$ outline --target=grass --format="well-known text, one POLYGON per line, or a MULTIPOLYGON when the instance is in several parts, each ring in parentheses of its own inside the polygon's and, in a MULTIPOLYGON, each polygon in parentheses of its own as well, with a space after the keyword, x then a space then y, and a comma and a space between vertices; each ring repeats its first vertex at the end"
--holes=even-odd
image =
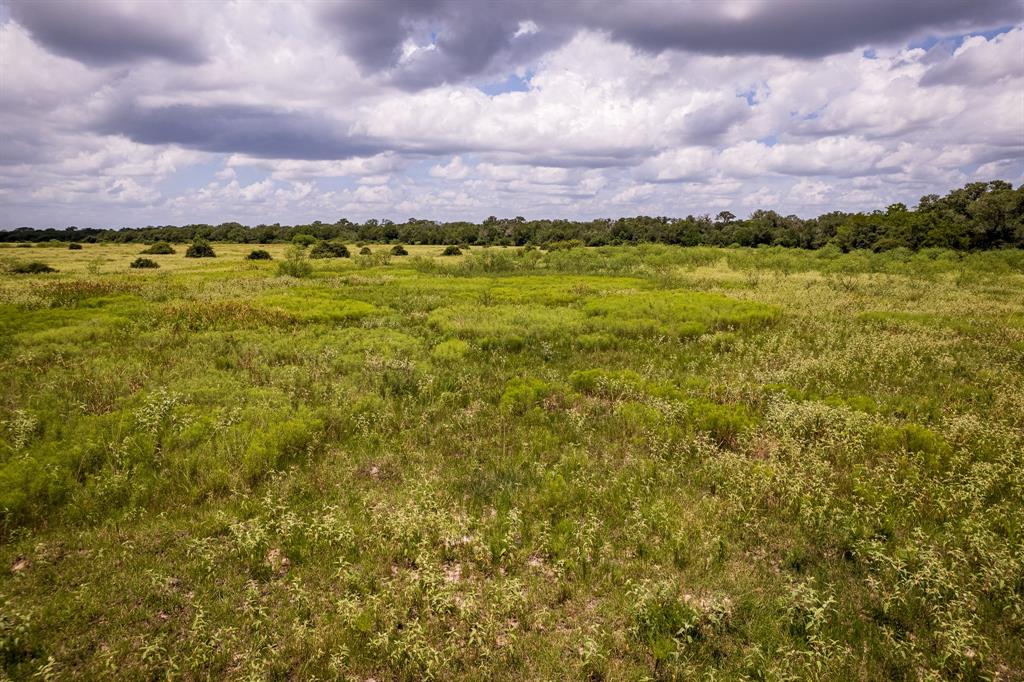
POLYGON ((277 274, 289 245, 267 245, 273 260, 247 261, 252 245, 217 243, 215 259, 155 254, 159 270, 131 270, 139 245, 85 245, 82 250, 48 250, 42 259, 58 273, 14 274, 21 249, 0 251, 0 664, 9 678, 43 678, 416 679, 1021 679, 1024 663, 1024 264, 1022 252, 881 254, 649 246, 537 251, 488 247, 441 259, 442 247, 409 246, 407 256, 316 260, 302 279, 277 274))

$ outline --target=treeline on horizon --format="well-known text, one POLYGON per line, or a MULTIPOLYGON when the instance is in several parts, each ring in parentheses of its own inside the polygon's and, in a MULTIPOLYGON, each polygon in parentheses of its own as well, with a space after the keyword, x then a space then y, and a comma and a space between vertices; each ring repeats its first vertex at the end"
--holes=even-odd
POLYGON ((712 216, 677 218, 642 216, 584 221, 552 219, 528 220, 521 217, 502 219, 493 216, 480 223, 410 219, 403 223, 373 219, 358 224, 342 218, 336 222, 286 226, 278 224, 251 227, 234 223, 111 229, 90 228, 42 229, 25 227, 0 232, 0 242, 148 243, 162 241, 182 243, 202 238, 211 241, 262 244, 291 241, 296 235, 307 234, 318 239, 385 243, 498 245, 515 246, 574 242, 594 246, 645 243, 659 243, 689 246, 748 246, 771 245, 812 249, 833 245, 844 251, 939 248, 978 250, 1002 248, 1024 248, 1024 184, 1016 189, 1006 181, 973 182, 944 196, 925 195, 914 210, 898 203, 869 213, 830 212, 808 220, 767 210, 757 210, 743 220, 726 211, 712 216))

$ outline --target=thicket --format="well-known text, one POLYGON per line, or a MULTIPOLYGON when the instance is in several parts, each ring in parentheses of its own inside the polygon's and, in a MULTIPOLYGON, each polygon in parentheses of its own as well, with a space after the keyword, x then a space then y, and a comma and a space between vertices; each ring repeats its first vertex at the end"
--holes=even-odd
POLYGON ((724 210, 718 214, 683 217, 641 216, 586 221, 489 217, 481 223, 460 221, 444 222, 411 218, 402 223, 373 219, 358 224, 343 218, 334 222, 287 226, 277 224, 248 227, 236 222, 115 229, 38 229, 26 227, 0 232, 0 242, 111 242, 118 243, 163 241, 184 242, 200 239, 217 242, 254 243, 292 242, 306 247, 322 241, 423 244, 538 246, 569 248, 576 244, 595 246, 654 242, 690 246, 771 245, 816 249, 832 244, 843 251, 944 248, 959 250, 982 250, 1024 246, 1024 185, 1016 188, 1004 181, 970 183, 943 196, 925 195, 912 210, 900 202, 872 212, 849 213, 834 211, 810 219, 759 209, 743 220, 724 210))

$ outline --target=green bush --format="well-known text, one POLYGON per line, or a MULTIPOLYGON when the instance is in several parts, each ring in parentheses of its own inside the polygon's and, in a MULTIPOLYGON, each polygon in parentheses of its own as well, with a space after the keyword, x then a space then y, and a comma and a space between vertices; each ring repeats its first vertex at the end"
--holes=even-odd
POLYGON ((16 264, 12 267, 11 272, 18 274, 37 274, 58 272, 56 269, 44 263, 37 261, 30 261, 32 262, 16 264))
POLYGON ((250 252, 246 258, 246 259, 251 260, 271 260, 272 258, 271 254, 267 251, 262 249, 257 249, 250 252))
POLYGON ((290 276, 298 278, 308 277, 312 272, 312 268, 302 247, 297 245, 292 245, 287 251, 285 260, 278 263, 278 274, 284 276, 290 276))
POLYGON ((407 256, 408 252, 403 245, 399 244, 395 244, 391 249, 391 255, 396 256, 407 256))
POLYGON ((361 255, 372 255, 372 253, 371 249, 367 246, 362 246, 359 251, 360 256, 361 255))
POLYGON ((462 252, 458 246, 452 245, 448 245, 443 251, 441 255, 444 256, 457 256, 462 255, 462 252))
POLYGON ((309 246, 316 243, 317 239, 313 236, 308 234, 295 234, 291 240, 292 244, 302 247, 309 246))
POLYGON ((68 249, 71 250, 82 250, 82 245, 78 243, 72 243, 68 244, 68 249))
POLYGON ((186 258, 196 258, 215 257, 215 253, 208 241, 201 239, 197 239, 188 248, 185 255, 186 258))
POLYGON ((318 259, 327 258, 350 258, 350 252, 344 244, 338 242, 322 241, 314 245, 310 252, 309 257, 318 259))
POLYGON ((137 269, 152 269, 160 267, 158 263, 151 259, 139 257, 134 260, 130 265, 130 268, 137 269))
POLYGON ((162 242, 157 242, 140 252, 141 254, 148 255, 168 255, 176 253, 175 249, 167 242, 160 241, 162 242))

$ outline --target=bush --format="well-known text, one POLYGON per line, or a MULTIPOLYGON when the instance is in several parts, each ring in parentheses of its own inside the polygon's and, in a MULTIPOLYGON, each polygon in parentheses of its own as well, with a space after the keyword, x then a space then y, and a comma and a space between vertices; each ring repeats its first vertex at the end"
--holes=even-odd
POLYGON ((448 245, 443 251, 441 255, 444 256, 457 256, 462 255, 462 252, 458 246, 452 245, 448 245))
POLYGON ((257 249, 250 252, 246 258, 249 260, 271 260, 272 258, 271 254, 267 251, 262 249, 257 249))
POLYGON ((175 249, 167 242, 160 241, 153 244, 141 252, 141 254, 148 255, 167 255, 176 253, 175 249))
POLYGON ((215 257, 214 251, 208 241, 201 239, 197 239, 188 248, 185 255, 186 258, 196 258, 215 257))
POLYGON ((12 267, 11 272, 18 274, 36 274, 57 272, 56 269, 44 263, 37 261, 32 261, 32 262, 17 264, 12 267))
POLYGON ((403 245, 399 244, 395 244, 391 249, 391 255, 396 256, 407 256, 408 252, 403 245))
POLYGON ((78 243, 71 243, 67 246, 69 250, 82 250, 82 245, 78 243))
POLYGON ((345 245, 337 242, 320 241, 310 251, 309 258, 346 258, 350 257, 349 251, 345 245))
POLYGON ((550 242, 543 247, 548 251, 569 250, 582 247, 586 244, 578 239, 572 239, 568 240, 550 242))
POLYGON ((371 250, 368 246, 362 246, 360 249, 359 254, 362 255, 372 255, 372 251, 371 250))
POLYGON ((151 269, 160 267, 158 263, 151 259, 139 257, 137 258, 130 264, 130 268, 137 269, 151 269))
POLYGON ((288 249, 285 261, 279 262, 278 267, 278 274, 284 276, 289 276, 300 278, 309 276, 312 272, 312 267, 308 262, 306 255, 302 247, 298 245, 294 245, 288 249))
POLYGON ((316 243, 317 239, 311 235, 307 234, 295 234, 292 239, 292 244, 302 247, 309 246, 316 243))

